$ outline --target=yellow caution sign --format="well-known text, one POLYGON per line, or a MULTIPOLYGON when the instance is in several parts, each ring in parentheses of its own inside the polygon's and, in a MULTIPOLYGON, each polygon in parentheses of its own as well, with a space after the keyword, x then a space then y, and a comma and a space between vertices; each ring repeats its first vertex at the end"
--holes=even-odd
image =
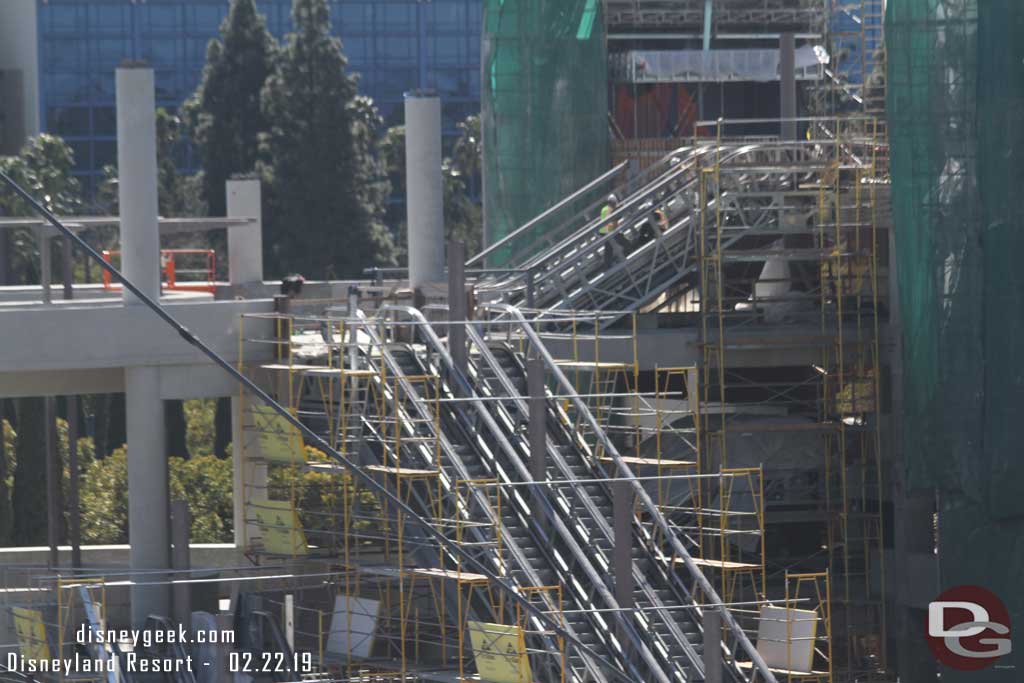
POLYGON ((526 651, 524 635, 520 627, 481 622, 469 621, 467 623, 478 672, 482 680, 494 683, 528 683, 533 680, 526 651))
POLYGON ((264 551, 273 554, 293 556, 308 554, 307 542, 297 513, 289 501, 258 500, 251 503, 260 532, 264 551))
POLYGON ((261 456, 265 461, 283 464, 297 464, 305 462, 306 454, 301 433, 272 408, 263 404, 249 403, 250 423, 258 437, 258 443, 261 456))
POLYGON ((50 660, 50 655, 42 613, 37 610, 16 607, 12 609, 17 637, 21 647, 21 652, 26 660, 50 660))

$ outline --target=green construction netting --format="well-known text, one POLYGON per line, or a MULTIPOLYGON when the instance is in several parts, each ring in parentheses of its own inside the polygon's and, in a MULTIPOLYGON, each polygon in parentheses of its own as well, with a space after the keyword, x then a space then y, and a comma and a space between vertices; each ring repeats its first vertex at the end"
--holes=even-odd
MULTIPOLYGON (((482 119, 484 143, 484 202, 486 242, 490 246, 608 169, 607 98, 607 60, 603 18, 600 0, 484 0, 482 119)), ((499 252, 489 264, 501 266, 508 257, 499 252)), ((565 220, 571 207, 551 221, 565 220)))
MULTIPOLYGON (((1024 597, 1019 589, 1020 572, 1024 570, 1024 455, 1024 269, 1021 262, 1024 251, 1024 3, 1019 0, 889 0, 886 19, 888 114, 891 149, 893 213, 903 332, 904 450, 908 487, 938 487, 943 504, 940 537, 940 559, 944 584, 977 583, 1000 593, 1016 618, 1024 612, 1024 597)), ((984 681, 988 675, 975 672, 956 680, 984 681)), ((992 680, 1005 680, 1005 671, 992 670, 992 680)))

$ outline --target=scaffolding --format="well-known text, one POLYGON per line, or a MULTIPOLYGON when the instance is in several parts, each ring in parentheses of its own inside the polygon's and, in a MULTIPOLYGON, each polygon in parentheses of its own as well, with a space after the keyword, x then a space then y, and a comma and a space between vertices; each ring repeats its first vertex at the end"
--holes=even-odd
MULTIPOLYGON (((885 644, 879 331, 887 286, 880 265, 887 236, 879 221, 878 204, 883 185, 877 154, 883 147, 872 122, 837 120, 830 128, 832 144, 807 145, 787 162, 763 166, 719 164, 714 158, 701 170, 700 263, 701 278, 700 335, 703 352, 703 469, 735 466, 733 449, 744 437, 763 438, 770 434, 803 434, 816 441, 817 461, 803 463, 808 483, 802 501, 784 491, 775 498, 788 508, 778 524, 817 522, 827 554, 826 561, 813 557, 780 559, 785 566, 828 569, 835 585, 829 610, 837 616, 836 680, 868 680, 885 670, 885 644), (761 190, 749 177, 774 178, 770 194, 761 190)), ((764 474, 769 489, 785 486, 783 473, 767 462, 764 474)), ((727 134, 728 121, 718 125, 719 140, 727 134)))
MULTIPOLYGON (((352 316, 282 313, 245 316, 240 327, 239 368, 268 388, 272 396, 340 452, 353 459, 394 496, 383 499, 362 486, 342 467, 305 445, 301 435, 283 419, 240 394, 238 402, 246 511, 245 548, 256 562, 300 561, 307 572, 329 576, 327 593, 298 608, 304 627, 300 645, 313 654, 316 671, 334 680, 411 680, 424 676, 449 675, 457 680, 469 680, 480 665, 482 653, 470 642, 477 622, 486 631, 509 628, 529 649, 529 660, 535 668, 561 667, 566 656, 565 641, 527 612, 488 576, 473 570, 482 563, 502 581, 509 580, 502 521, 504 493, 493 479, 470 477, 445 462, 442 422, 443 381, 423 349, 405 342, 412 332, 405 326, 352 316), (426 535, 404 510, 411 509, 463 552, 455 554, 426 535), (260 360, 248 361, 240 351, 255 347, 260 360)), ((563 623, 560 595, 548 586, 520 584, 517 591, 557 623, 563 623)))

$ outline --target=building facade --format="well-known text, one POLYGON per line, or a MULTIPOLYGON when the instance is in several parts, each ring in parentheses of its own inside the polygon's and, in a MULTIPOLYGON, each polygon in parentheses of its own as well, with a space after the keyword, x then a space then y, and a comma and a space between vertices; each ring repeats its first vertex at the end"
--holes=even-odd
MULTIPOLYGON (((105 165, 116 161, 114 68, 126 59, 150 62, 156 70, 157 104, 173 112, 193 92, 200 79, 209 40, 216 36, 229 7, 229 0, 4 0, 4 4, 36 4, 22 9, 19 22, 35 21, 36 27, 25 26, 19 33, 32 29, 37 47, 37 95, 38 127, 26 126, 28 134, 41 130, 63 136, 75 150, 77 173, 88 191, 94 186, 105 165)), ((340 37, 352 71, 360 75, 360 92, 373 98, 389 126, 401 122, 403 92, 419 88, 435 88, 443 97, 445 134, 454 135, 457 121, 479 110, 481 0, 329 0, 334 33, 340 37)), ((279 38, 289 31, 292 0, 256 0, 260 10, 265 14, 269 30, 279 38)), ((185 170, 197 166, 189 148, 183 145, 177 164, 185 170)), ((2 33, 13 32, 9 21, 2 33)))

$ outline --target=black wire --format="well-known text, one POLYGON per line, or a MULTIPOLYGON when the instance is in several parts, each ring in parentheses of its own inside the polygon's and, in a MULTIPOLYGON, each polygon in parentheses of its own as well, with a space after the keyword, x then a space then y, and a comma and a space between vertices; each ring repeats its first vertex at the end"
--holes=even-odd
POLYGON ((326 442, 262 389, 204 343, 156 302, 144 293, 92 247, 72 231, 9 176, 0 169, 0 179, 68 239, 76 243, 95 261, 129 292, 179 334, 185 342, 193 346, 307 437, 320 449, 331 456, 369 487, 392 502, 401 512, 413 520, 450 551, 460 556, 531 614, 574 645, 615 676, 625 681, 634 681, 613 663, 597 653, 523 596, 516 592, 513 586, 506 583, 486 566, 445 536, 397 496, 326 442))

